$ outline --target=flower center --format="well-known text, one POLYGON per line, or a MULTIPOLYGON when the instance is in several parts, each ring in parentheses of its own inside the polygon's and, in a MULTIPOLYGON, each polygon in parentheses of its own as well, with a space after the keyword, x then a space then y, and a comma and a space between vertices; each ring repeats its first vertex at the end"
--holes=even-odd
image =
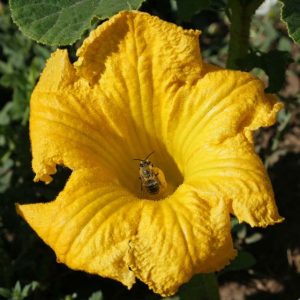
POLYGON ((162 200, 172 194, 183 181, 183 178, 176 164, 171 156, 167 152, 161 153, 156 153, 151 157, 143 159, 133 159, 138 161, 134 168, 134 172, 136 175, 134 182, 128 187, 133 194, 137 197, 141 199, 148 200, 162 200))

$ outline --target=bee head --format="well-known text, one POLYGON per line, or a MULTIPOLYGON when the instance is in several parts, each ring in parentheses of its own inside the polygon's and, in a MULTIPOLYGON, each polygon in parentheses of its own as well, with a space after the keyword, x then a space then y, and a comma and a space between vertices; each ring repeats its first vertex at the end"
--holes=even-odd
POLYGON ((150 165, 152 163, 148 160, 141 160, 139 165, 140 165, 141 168, 145 167, 150 165))
POLYGON ((139 164, 140 168, 146 167, 151 165, 151 162, 147 159, 155 152, 151 152, 145 159, 134 158, 133 160, 137 160, 141 162, 139 164))

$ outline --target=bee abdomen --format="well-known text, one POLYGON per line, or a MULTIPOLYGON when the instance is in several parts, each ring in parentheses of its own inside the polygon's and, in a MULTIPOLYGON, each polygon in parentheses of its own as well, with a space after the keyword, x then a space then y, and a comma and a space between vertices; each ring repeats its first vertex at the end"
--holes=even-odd
POLYGON ((158 182, 153 180, 154 181, 149 182, 147 185, 147 189, 149 193, 153 194, 157 194, 159 191, 159 189, 160 187, 158 182))

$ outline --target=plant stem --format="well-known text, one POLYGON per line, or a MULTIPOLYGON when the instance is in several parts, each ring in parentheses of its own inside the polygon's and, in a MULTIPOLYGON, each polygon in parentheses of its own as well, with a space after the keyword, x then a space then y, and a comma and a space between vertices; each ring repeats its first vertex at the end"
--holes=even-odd
POLYGON ((249 45, 249 40, 250 28, 252 17, 256 10, 261 4, 264 0, 229 0, 229 7, 231 11, 231 16, 230 37, 228 57, 227 64, 227 68, 234 69, 238 69, 238 59, 242 58, 248 53, 249 45))

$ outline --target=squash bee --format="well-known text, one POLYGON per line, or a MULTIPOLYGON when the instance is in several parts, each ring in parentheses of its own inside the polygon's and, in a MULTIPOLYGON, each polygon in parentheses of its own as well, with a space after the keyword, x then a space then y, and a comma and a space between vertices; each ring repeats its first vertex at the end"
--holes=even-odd
POLYGON ((144 187, 145 188, 149 194, 155 194, 159 193, 160 189, 160 182, 158 178, 158 173, 155 172, 155 168, 151 162, 151 161, 147 159, 154 153, 154 151, 147 155, 148 156, 144 159, 133 159, 140 161, 139 166, 139 177, 141 181, 141 188, 142 192, 144 187))

